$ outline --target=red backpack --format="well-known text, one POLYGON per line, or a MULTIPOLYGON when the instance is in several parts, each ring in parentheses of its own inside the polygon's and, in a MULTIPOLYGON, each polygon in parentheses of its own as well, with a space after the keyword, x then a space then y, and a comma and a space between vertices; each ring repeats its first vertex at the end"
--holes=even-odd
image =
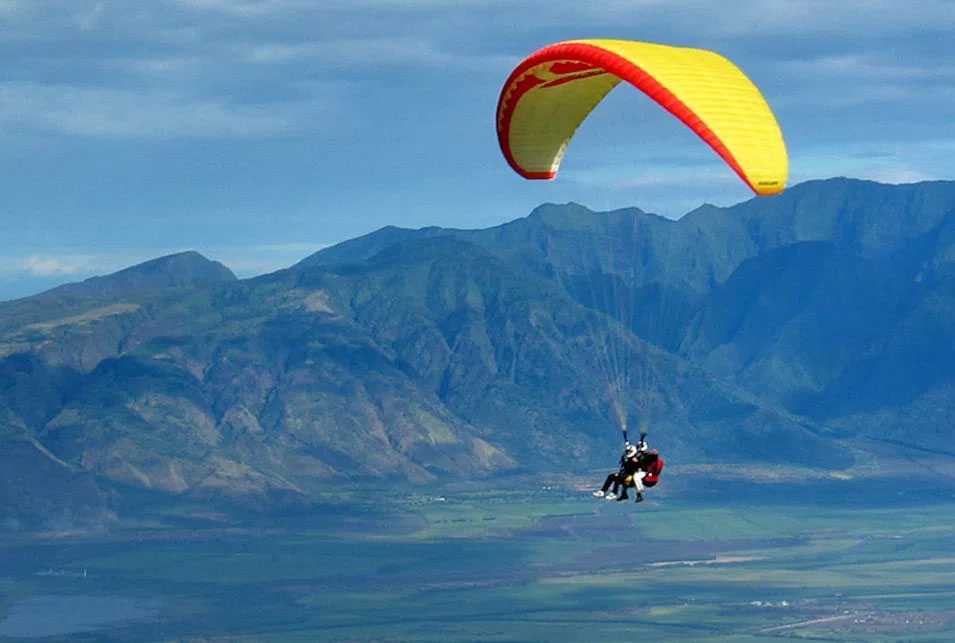
POLYGON ((664 458, 658 456, 653 462, 649 464, 646 474, 642 480, 644 486, 649 487, 656 485, 659 480, 659 476, 663 469, 665 464, 664 458))

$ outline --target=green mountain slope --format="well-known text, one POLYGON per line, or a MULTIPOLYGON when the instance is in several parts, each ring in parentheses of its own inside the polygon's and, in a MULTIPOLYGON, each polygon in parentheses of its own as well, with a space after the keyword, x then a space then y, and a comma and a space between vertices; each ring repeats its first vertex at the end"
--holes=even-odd
POLYGON ((131 491, 268 509, 307 504, 341 483, 364 488, 519 473, 580 471, 604 464, 619 440, 617 409, 631 424, 651 426, 656 442, 674 462, 739 462, 841 467, 853 461, 843 445, 882 435, 942 451, 954 425, 955 183, 886 186, 846 179, 798 185, 782 196, 723 209, 706 206, 675 222, 633 209, 596 214, 576 204, 542 206, 527 217, 489 230, 386 229, 317 253, 289 269, 246 281, 191 252, 0 306, 0 465, 5 472, 3 504, 17 524, 36 524, 69 506, 100 524, 131 491), (55 485, 71 485, 76 501, 24 506, 22 490, 41 468, 55 485))

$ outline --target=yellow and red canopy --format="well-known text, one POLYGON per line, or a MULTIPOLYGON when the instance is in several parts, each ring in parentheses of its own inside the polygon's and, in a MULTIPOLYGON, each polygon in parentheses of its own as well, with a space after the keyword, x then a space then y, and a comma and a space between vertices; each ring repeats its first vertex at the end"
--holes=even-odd
POLYGON ((756 86, 731 61, 711 51, 624 40, 578 40, 549 45, 529 56, 511 73, 500 95, 497 112, 497 131, 502 152, 513 169, 527 179, 554 179, 565 151, 578 125, 622 79, 639 89, 693 130, 759 195, 777 194, 785 188, 788 171, 788 158, 781 130, 772 111, 756 86))

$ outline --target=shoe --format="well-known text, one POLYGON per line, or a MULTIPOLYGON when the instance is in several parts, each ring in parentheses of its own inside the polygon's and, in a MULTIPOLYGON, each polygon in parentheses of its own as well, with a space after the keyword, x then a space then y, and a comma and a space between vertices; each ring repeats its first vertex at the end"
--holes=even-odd
POLYGON ((636 495, 635 502, 638 503, 644 501, 644 497, 642 493, 637 493, 636 495))
POLYGON ((610 501, 611 500, 615 500, 617 497, 615 493, 611 492, 609 492, 604 496, 606 500, 610 501))
POLYGON ((616 498, 617 501, 625 501, 629 499, 629 497, 625 494, 623 495, 621 495, 616 498))
POLYGON ((597 490, 592 493, 593 497, 601 498, 605 496, 605 492, 602 490, 597 490))

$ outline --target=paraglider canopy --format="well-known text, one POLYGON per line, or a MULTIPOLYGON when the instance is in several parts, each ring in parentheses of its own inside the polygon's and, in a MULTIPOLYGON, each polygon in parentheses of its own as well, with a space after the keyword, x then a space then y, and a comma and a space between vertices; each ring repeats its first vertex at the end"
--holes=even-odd
POLYGON ((731 61, 711 51, 624 40, 579 40, 552 44, 530 55, 511 74, 501 92, 497 110, 497 132, 502 152, 513 169, 527 179, 554 179, 567 146, 580 123, 622 79, 648 95, 703 139, 757 195, 772 195, 784 190, 788 172, 788 157, 779 124, 758 88, 731 61))

